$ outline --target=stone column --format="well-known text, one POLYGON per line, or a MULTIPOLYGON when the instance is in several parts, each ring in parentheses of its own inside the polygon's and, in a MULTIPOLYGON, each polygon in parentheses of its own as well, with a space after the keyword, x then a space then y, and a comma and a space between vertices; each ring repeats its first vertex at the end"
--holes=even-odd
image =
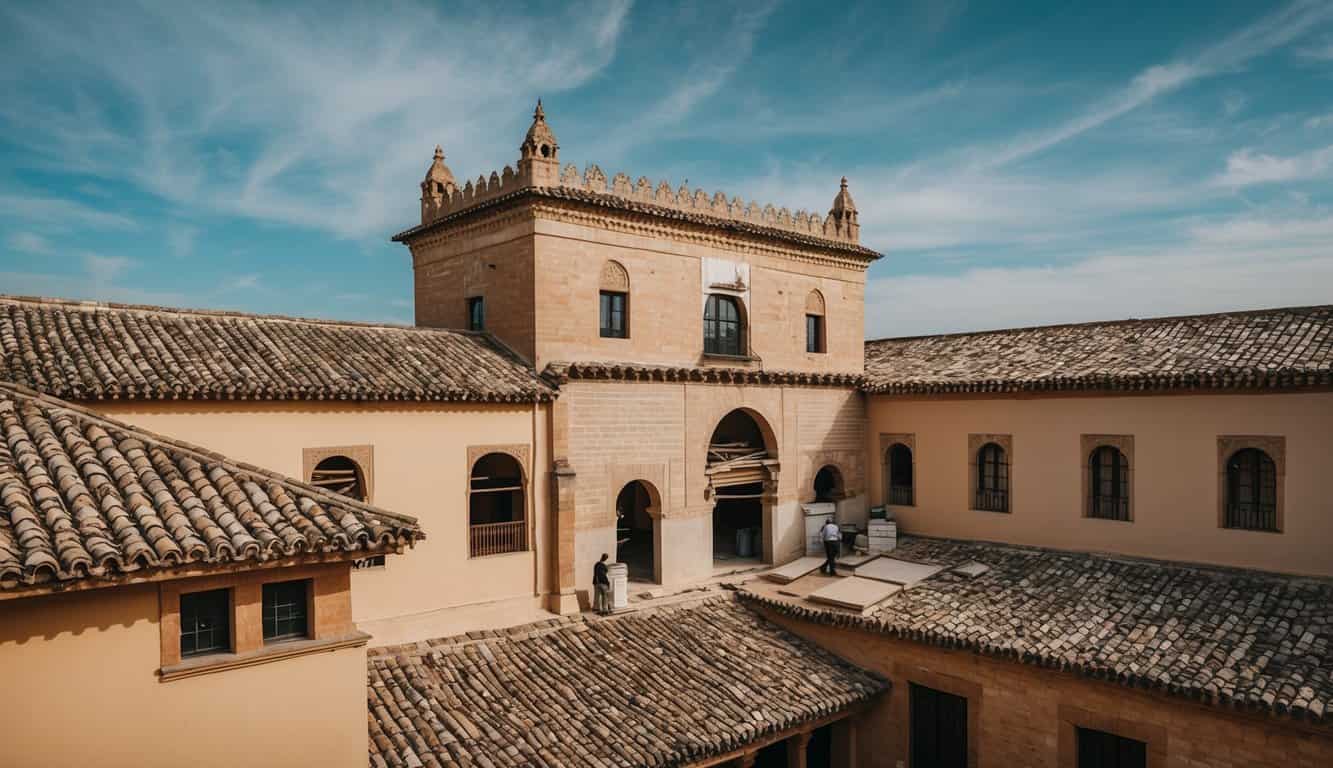
POLYGON ((810 730, 792 735, 787 741, 787 762, 788 768, 807 768, 807 749, 811 736, 810 730))
POLYGON ((575 586, 575 486, 576 474, 565 459, 556 459, 552 477, 552 537, 552 590, 548 600, 548 610, 562 615, 579 613, 579 607, 575 586))

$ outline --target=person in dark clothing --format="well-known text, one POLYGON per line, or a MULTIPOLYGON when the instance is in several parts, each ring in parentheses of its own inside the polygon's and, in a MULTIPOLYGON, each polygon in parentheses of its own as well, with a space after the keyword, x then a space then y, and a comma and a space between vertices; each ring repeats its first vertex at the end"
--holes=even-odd
POLYGON ((594 566, 594 572, 593 583, 595 595, 595 609, 598 614, 604 615, 611 612, 611 589, 606 562, 609 556, 607 553, 603 553, 600 559, 594 566))
POLYGON ((820 530, 820 535, 825 549, 826 561, 821 567, 821 573, 829 575, 836 575, 836 560, 840 552, 840 543, 841 535, 838 527, 830 516, 820 530))

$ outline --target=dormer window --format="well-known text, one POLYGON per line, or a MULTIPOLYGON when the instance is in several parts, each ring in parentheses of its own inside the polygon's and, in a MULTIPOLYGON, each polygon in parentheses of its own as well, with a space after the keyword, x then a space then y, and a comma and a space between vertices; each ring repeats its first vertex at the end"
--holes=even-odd
POLYGON ((738 301, 732 297, 713 293, 706 299, 704 318, 704 353, 709 354, 743 356, 745 352, 744 329, 741 310, 738 301))

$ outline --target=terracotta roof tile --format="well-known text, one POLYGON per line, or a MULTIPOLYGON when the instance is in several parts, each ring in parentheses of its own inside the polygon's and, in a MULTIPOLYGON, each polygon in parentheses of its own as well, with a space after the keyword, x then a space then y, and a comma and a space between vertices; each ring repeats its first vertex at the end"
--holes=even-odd
POLYGON ((861 381, 861 374, 852 372, 811 372, 721 367, 686 367, 617 362, 551 362, 543 373, 548 380, 561 384, 571 380, 680 381, 735 384, 790 385, 815 386, 856 387, 861 381))
POLYGON ((609 619, 575 617, 373 651, 368 660, 369 749, 371 766, 420 766, 476 765, 497 768, 540 765, 549 768, 675 766, 728 752, 769 734, 848 709, 886 690, 887 682, 756 616, 728 595, 686 604, 645 610, 609 619))
POLYGON ((813 621, 883 633, 908 640, 962 649, 1189 698, 1220 707, 1262 711, 1327 724, 1333 720, 1333 580, 976 542, 904 537, 891 556, 915 562, 957 566, 974 560, 991 567, 975 579, 945 571, 891 597, 866 616, 746 591, 740 597, 813 621))
POLYGON ((925 394, 1100 390, 1109 391, 1326 388, 1333 385, 1333 305, 1001 330, 985 332, 867 341, 865 347, 865 391, 886 394, 925 394))
POLYGON ((98 415, 67 403, 7 384, 0 384, 0 592, 36 585, 56 587, 113 580, 130 573, 164 570, 182 566, 217 565, 332 553, 393 552, 423 537, 414 519, 392 514, 98 415))
POLYGON ((488 334, 397 326, 331 322, 270 316, 0 296, 0 378, 67 399, 252 399, 528 402, 549 400, 555 392, 518 356, 488 334))

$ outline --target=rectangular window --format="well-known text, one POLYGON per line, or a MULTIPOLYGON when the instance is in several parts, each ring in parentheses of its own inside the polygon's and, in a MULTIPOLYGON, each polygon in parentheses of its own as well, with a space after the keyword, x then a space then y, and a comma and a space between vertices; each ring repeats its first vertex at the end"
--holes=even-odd
POLYGON ((1077 745, 1077 768, 1146 768, 1146 742, 1139 741, 1092 729, 1079 727, 1076 731, 1077 745))
POLYGON ((806 351, 809 353, 821 353, 825 352, 824 340, 823 317, 818 315, 806 315, 806 351))
POLYGON ((226 652, 231 651, 230 630, 230 594, 228 588, 180 595, 180 652, 182 658, 209 653, 226 652))
POLYGON ((485 324, 484 297, 471 297, 467 299, 468 323, 468 330, 477 331, 484 330, 485 324))
POLYGON ((916 768, 967 768, 967 699, 913 683, 910 687, 909 706, 911 767, 916 768))
POLYGON ((621 292, 603 291, 600 294, 600 336, 608 338, 627 338, 626 294, 621 292))
POLYGON ((263 637, 265 642, 278 641, 308 637, 308 611, 309 579, 285 582, 264 584, 262 589, 263 637))

